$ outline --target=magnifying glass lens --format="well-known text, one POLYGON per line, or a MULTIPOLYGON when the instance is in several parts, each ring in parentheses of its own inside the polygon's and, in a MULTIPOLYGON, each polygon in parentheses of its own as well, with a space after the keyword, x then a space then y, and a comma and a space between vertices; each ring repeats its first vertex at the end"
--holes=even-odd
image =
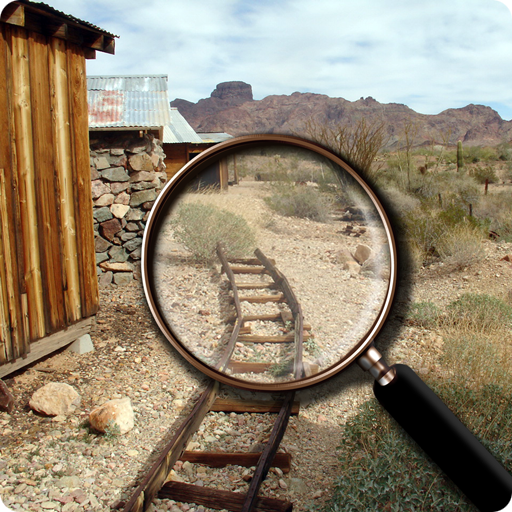
POLYGON ((309 143, 291 138, 276 138, 233 141, 193 160, 167 185, 154 208, 146 233, 144 266, 146 292, 155 317, 171 342, 197 367, 235 385, 277 386, 283 383, 302 385, 337 371, 353 360, 363 347, 370 343, 385 317, 393 289, 394 269, 394 247, 386 217, 373 193, 352 169, 331 154, 309 143))

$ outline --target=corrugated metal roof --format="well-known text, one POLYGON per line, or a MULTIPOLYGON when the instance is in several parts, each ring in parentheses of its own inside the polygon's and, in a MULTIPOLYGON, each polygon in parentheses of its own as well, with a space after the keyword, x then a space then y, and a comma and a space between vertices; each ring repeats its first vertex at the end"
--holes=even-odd
POLYGON ((71 15, 65 13, 56 9, 49 5, 42 2, 36 2, 29 0, 17 0, 19 3, 34 7, 51 14, 58 16, 63 17, 78 24, 103 33, 104 34, 113 37, 118 38, 119 36, 113 34, 89 22, 82 20, 71 15))
POLYGON ((199 137, 200 136, 204 143, 217 143, 222 142, 231 138, 233 138, 233 136, 227 133, 223 132, 210 132, 206 133, 198 133, 199 137))
POLYGON ((152 128, 165 126, 171 123, 167 81, 167 75, 135 75, 125 76, 118 75, 114 76, 87 76, 89 119, 89 125, 90 129, 99 128, 152 128))
POLYGON ((163 138, 163 143, 204 143, 203 139, 197 134, 185 119, 179 112, 177 108, 171 107, 170 112, 171 118, 171 122, 164 127, 163 138))

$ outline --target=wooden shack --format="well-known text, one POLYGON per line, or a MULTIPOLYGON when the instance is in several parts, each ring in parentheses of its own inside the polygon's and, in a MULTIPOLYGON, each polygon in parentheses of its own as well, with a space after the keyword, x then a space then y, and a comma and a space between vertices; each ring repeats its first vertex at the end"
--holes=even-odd
POLYGON ((44 4, 22 0, 8 4, 2 12, 0 23, 0 116, 2 128, 0 132, 0 378, 72 342, 89 331, 99 304, 95 259, 89 156, 88 118, 85 59, 94 58, 96 50, 113 54, 115 36, 91 24, 60 12, 44 4))

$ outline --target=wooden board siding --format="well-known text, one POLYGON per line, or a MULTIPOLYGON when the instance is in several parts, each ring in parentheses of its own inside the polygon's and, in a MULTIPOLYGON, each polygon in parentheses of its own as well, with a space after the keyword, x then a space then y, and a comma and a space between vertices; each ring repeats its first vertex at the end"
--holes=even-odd
POLYGON ((99 300, 96 274, 90 176, 87 104, 84 49, 76 44, 5 23, 0 23, 0 76, 6 77, 0 83, 0 118, 2 122, 0 139, 0 366, 30 353, 30 344, 79 322, 97 313, 99 300))

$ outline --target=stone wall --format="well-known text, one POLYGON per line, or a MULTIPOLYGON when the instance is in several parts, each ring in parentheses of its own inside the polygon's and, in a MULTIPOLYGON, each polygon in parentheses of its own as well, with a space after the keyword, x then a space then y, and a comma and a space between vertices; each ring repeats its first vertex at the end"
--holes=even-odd
POLYGON ((163 187, 167 178, 164 163, 165 156, 159 140, 150 135, 139 137, 122 133, 102 132, 101 134, 91 133, 91 149, 90 153, 96 259, 100 285, 112 283, 123 285, 140 278, 140 266, 142 239, 149 212, 156 198, 163 187))

